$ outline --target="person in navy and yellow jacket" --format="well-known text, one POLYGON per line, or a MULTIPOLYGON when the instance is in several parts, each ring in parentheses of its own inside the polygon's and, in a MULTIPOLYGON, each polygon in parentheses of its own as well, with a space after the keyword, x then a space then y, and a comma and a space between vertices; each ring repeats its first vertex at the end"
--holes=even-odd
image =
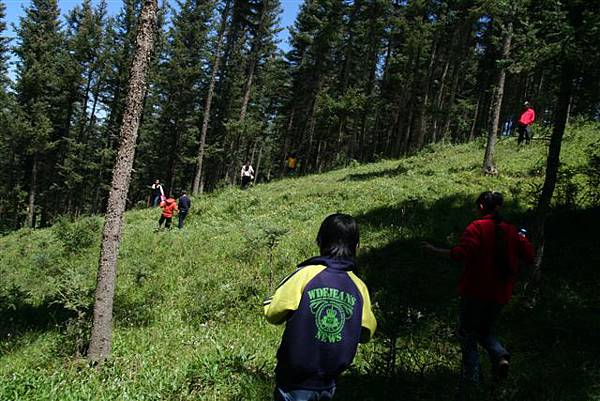
POLYGON ((368 342, 373 335, 377 325, 372 310, 367 286, 353 273, 355 266, 354 259, 359 241, 359 230, 356 222, 350 215, 334 214, 327 217, 322 223, 317 238, 321 256, 312 258, 300 264, 294 272, 283 280, 273 295, 264 302, 264 313, 268 322, 274 324, 287 323, 277 355, 275 401, 287 401, 331 400, 335 391, 336 379, 352 362, 359 342, 368 342))

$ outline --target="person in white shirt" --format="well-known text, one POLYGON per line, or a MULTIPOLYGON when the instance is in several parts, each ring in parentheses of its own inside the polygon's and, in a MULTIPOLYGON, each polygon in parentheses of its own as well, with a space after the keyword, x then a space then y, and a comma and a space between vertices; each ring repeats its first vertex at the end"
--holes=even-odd
POLYGON ((246 189, 250 183, 254 178, 254 171, 251 165, 250 164, 250 160, 246 160, 245 164, 242 166, 241 173, 241 187, 242 189, 246 189))
POLYGON ((153 183, 150 187, 152 190, 151 199, 151 203, 153 207, 157 207, 161 201, 165 199, 163 186, 162 185, 158 179, 156 179, 154 185, 153 183))

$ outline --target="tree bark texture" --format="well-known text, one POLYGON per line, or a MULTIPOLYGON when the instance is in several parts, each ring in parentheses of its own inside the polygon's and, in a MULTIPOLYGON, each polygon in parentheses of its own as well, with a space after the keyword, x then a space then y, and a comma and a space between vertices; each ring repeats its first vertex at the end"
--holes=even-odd
POLYGON ((203 171, 204 150, 205 146, 210 116, 212 102, 214 95, 217 74, 219 70, 221 61, 221 52, 226 29, 228 15, 231 1, 228 0, 223 11, 221 24, 219 28, 215 57, 212 68, 210 81, 204 110, 202 127, 196 167, 196 171, 193 183, 192 190, 192 195, 198 195, 201 187, 200 184, 203 171))
POLYGON ((33 228, 35 227, 35 199, 37 188, 37 178, 38 160, 38 156, 36 152, 33 157, 30 188, 28 200, 27 226, 33 228))
MULTIPOLYGON (((499 68, 498 76, 492 102, 492 109, 488 133, 488 137, 484 159, 483 170, 484 174, 496 174, 497 172, 494 161, 495 148, 497 139, 497 134, 500 118, 500 114, 504 90, 504 86, 506 78, 506 67, 503 63, 499 68)), ((508 22, 502 45, 502 62, 505 63, 509 56, 510 52, 512 37, 512 22, 508 22)))
POLYGON ((146 88, 146 81, 149 63, 152 51, 157 12, 157 0, 145 0, 141 14, 136 41, 136 50, 132 63, 129 85, 122 125, 120 131, 120 144, 114 168, 112 181, 103 231, 93 314, 93 321, 90 344, 88 350, 88 360, 93 363, 101 363, 109 356, 111 349, 112 325, 112 318, 117 262, 122 232, 123 218, 135 152, 135 147, 146 88))

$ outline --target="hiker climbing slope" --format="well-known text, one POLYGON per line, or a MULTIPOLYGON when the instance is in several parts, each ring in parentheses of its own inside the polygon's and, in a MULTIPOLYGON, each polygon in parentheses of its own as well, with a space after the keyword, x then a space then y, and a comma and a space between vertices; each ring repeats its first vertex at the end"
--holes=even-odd
POLYGON ((463 364, 461 380, 461 390, 472 388, 472 384, 479 384, 481 377, 481 369, 477 347, 478 343, 488 351, 495 379, 505 379, 508 373, 510 354, 493 334, 493 327, 503 308, 511 299, 519 268, 519 259, 533 264, 534 248, 528 240, 515 226, 504 221, 499 213, 503 203, 502 194, 495 192, 483 192, 476 201, 476 206, 479 217, 467 226, 458 245, 450 249, 438 248, 427 242, 422 242, 422 248, 429 253, 465 263, 459 284, 460 303, 458 336, 461 345, 463 364))
POLYGON ((162 184, 161 185, 160 180, 156 179, 154 184, 153 184, 149 187, 152 189, 151 198, 151 203, 153 207, 158 207, 159 203, 165 200, 164 191, 162 184))
POLYGON ((245 190, 254 178, 254 172, 253 168, 250 163, 250 159, 249 161, 248 159, 242 167, 240 175, 241 177, 241 188, 245 190))
POLYGON ((160 203, 160 207, 162 210, 161 216, 159 220, 159 224, 157 230, 161 229, 164 222, 165 228, 170 229, 172 220, 174 213, 178 211, 177 204, 175 198, 174 200, 170 194, 165 200, 160 203))
POLYGON ((518 145, 525 141, 527 145, 532 137, 531 126, 535 120, 535 112, 534 110, 527 101, 523 103, 523 108, 517 123, 517 130, 519 135, 518 140, 518 145))
POLYGON ((179 200, 178 227, 181 230, 184 226, 184 222, 187 215, 191 206, 191 201, 187 195, 185 191, 182 191, 179 200))

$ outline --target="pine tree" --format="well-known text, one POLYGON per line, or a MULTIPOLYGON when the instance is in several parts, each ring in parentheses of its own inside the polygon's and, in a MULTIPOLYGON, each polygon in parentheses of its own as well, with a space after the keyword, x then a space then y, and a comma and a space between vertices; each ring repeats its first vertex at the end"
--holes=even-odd
POLYGON ((6 24, 5 20, 6 16, 6 7, 4 3, 0 1, 0 87, 1 91, 0 96, 0 101, 4 101, 10 82, 8 75, 9 45, 9 38, 5 36, 6 24))
POLYGON ((505 20, 501 28, 502 33, 502 37, 500 57, 496 81, 494 87, 491 105, 487 143, 484 157, 483 168, 483 172, 486 174, 496 175, 498 172, 494 162, 495 149, 500 121, 500 115, 504 93, 504 89, 506 78, 513 34, 513 20, 517 10, 515 9, 516 3, 509 5, 501 5, 501 7, 506 7, 511 8, 505 11, 506 17, 497 19, 505 20))
POLYGON ((166 51, 166 63, 162 66, 158 84, 165 100, 160 118, 160 129, 165 140, 161 149, 166 175, 166 187, 170 192, 192 181, 190 175, 185 176, 180 173, 190 171, 199 118, 199 107, 202 102, 201 96, 204 83, 208 80, 205 73, 208 56, 207 46, 211 15, 214 6, 212 1, 187 0, 178 4, 178 11, 174 13, 172 25, 168 35, 168 43, 166 51))
MULTIPOLYGON (((50 151, 61 137, 64 126, 64 110, 61 89, 61 59, 64 55, 62 46, 63 40, 59 20, 60 14, 56 0, 33 0, 25 11, 26 15, 20 19, 20 24, 17 30, 18 42, 15 52, 18 58, 17 67, 17 99, 24 112, 29 116, 28 145, 24 150, 28 157, 29 185, 27 224, 33 228, 36 224, 37 199, 46 196, 55 174, 56 154, 50 151)), ((45 198, 42 207, 42 225, 46 219, 50 205, 49 200, 45 198)))
POLYGON ((588 74, 600 79, 597 66, 600 61, 600 43, 597 39, 597 34, 600 29, 600 4, 578 0, 567 3, 553 0, 545 2, 534 2, 534 8, 542 18, 538 21, 540 32, 543 36, 541 57, 536 61, 540 63, 550 63, 556 66, 559 79, 557 98, 554 113, 554 123, 548 151, 544 183, 537 205, 535 226, 533 232, 533 237, 536 247, 536 260, 530 281, 532 306, 536 302, 542 276, 545 236, 545 224, 550 211, 551 203, 559 172, 561 146, 569 115, 575 79, 588 74))
POLYGON ((66 99, 65 105, 67 110, 65 134, 62 140, 65 154, 59 166, 59 173, 63 179, 61 188, 66 197, 64 204, 64 211, 69 214, 78 214, 86 209, 86 195, 92 188, 89 184, 97 174, 96 164, 93 163, 95 142, 91 136, 92 127, 89 123, 95 120, 103 57, 103 36, 106 14, 106 2, 101 2, 97 9, 93 8, 90 0, 85 0, 83 4, 74 8, 69 14, 67 20, 66 46, 68 50, 67 54, 64 84, 66 99))
POLYGON ((196 165, 196 170, 192 187, 192 194, 196 195, 203 192, 204 186, 202 182, 204 157, 212 104, 217 76, 221 63, 223 43, 232 0, 226 0, 221 13, 221 21, 217 33, 214 57, 212 61, 210 80, 204 105, 203 116, 196 165))
POLYGON ((158 5, 156 0, 146 0, 141 13, 136 42, 136 47, 132 62, 130 73, 130 79, 126 101, 123 121, 120 132, 121 142, 113 173, 112 186, 108 202, 108 206, 103 233, 94 306, 94 316, 90 343, 88 351, 88 359, 93 363, 101 363, 109 356, 111 348, 112 324, 112 314, 115 286, 117 261, 122 232, 123 218, 134 158, 137 135, 146 89, 146 78, 151 56, 155 32, 158 5))
POLYGON ((0 176, 5 177, 0 184, 0 190, 5 195, 0 198, 0 234, 6 230, 14 229, 19 227, 19 217, 23 202, 21 190, 19 183, 22 179, 24 167, 19 149, 22 144, 19 138, 17 124, 20 120, 16 117, 20 114, 13 95, 8 91, 11 83, 8 75, 9 45, 9 40, 5 35, 6 26, 5 19, 5 4, 0 1, 0 176))

